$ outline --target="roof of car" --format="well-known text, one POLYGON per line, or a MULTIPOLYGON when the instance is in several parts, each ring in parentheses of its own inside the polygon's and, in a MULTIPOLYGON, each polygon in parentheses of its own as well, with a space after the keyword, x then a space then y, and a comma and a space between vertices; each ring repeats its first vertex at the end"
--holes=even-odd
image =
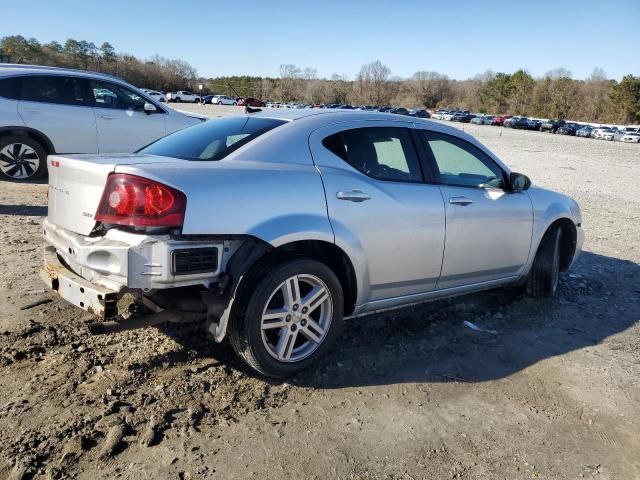
POLYGON ((79 76, 97 79, 102 79, 116 81, 132 87, 137 88, 120 78, 109 74, 86 70, 71 69, 60 67, 33 65, 17 64, 0 64, 0 77, 4 77, 20 75, 46 74, 53 75, 66 75, 79 76))
POLYGON ((464 132, 457 128, 427 119, 423 118, 376 111, 344 110, 338 109, 267 109, 257 113, 247 114, 253 117, 270 118, 289 121, 305 120, 305 124, 309 121, 313 122, 315 127, 339 122, 356 121, 374 121, 378 120, 383 121, 401 121, 418 124, 425 125, 432 129, 445 133, 451 134, 465 138, 469 136, 464 132))

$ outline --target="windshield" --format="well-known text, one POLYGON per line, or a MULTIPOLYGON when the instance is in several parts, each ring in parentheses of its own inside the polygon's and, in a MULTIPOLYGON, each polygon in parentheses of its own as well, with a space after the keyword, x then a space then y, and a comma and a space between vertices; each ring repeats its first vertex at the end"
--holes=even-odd
POLYGON ((209 121, 184 129, 161 139, 143 148, 138 153, 171 157, 195 161, 204 161, 219 160, 266 132, 287 122, 280 119, 240 117, 229 117, 209 121))

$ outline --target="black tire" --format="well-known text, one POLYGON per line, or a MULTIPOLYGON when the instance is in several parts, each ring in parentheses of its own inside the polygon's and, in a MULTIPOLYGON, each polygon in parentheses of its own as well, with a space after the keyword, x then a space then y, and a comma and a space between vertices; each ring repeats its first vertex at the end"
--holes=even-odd
POLYGON ((234 101, 233 106, 237 106, 237 102, 235 102, 234 101))
MULTIPOLYGON (((278 378, 286 378, 307 368, 314 363, 331 348, 342 329, 344 300, 341 284, 332 270, 324 264, 314 260, 303 258, 296 258, 272 265, 255 272, 247 278, 245 286, 236 298, 234 310, 228 327, 230 343, 235 352, 252 368, 264 376, 278 378), (298 361, 290 362, 281 361, 273 356, 264 344, 261 325, 262 314, 274 291, 291 276, 304 274, 312 275, 320 279, 329 290, 332 307, 332 315, 324 337, 314 351, 308 356, 298 361)), ((308 341, 301 335, 302 342, 308 341)))
POLYGON ((562 232, 560 227, 554 226, 546 232, 540 244, 526 283, 526 291, 529 296, 540 298, 549 298, 554 296, 557 290, 559 276, 562 232))
POLYGON ((41 178, 45 176, 47 172, 47 152, 40 142, 29 136, 25 135, 9 135, 0 137, 0 178, 19 182, 33 180, 41 178))
POLYGON ((178 96, 175 100, 176 103, 181 103, 181 98, 179 97, 178 96))

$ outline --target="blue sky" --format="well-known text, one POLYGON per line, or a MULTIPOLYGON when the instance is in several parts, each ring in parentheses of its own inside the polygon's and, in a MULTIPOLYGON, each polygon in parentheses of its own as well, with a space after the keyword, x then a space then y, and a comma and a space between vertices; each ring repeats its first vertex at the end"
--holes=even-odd
POLYGON ((587 78, 595 67, 602 67, 609 77, 619 79, 625 74, 640 74, 640 0, 512 1, 343 0, 298 1, 192 0, 187 2, 165 1, 112 0, 98 3, 72 0, 6 0, 2 7, 3 25, 0 36, 18 34, 45 42, 56 40, 62 43, 69 37, 101 43, 108 40, 119 51, 145 58, 155 54, 187 60, 204 76, 245 74, 277 76, 279 64, 287 63, 316 68, 323 78, 337 72, 353 78, 364 63, 380 59, 396 76, 407 77, 419 70, 437 71, 458 79, 464 79, 487 70, 512 72, 521 67, 537 77, 552 69, 564 67, 572 72, 574 78, 587 78))

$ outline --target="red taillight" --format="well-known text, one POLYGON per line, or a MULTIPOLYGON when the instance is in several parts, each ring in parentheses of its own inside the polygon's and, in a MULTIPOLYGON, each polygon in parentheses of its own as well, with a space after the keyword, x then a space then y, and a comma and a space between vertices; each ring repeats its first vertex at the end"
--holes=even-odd
POLYGON ((160 183, 145 178, 127 174, 113 174, 108 177, 102 197, 95 216, 95 220, 105 223, 132 226, 182 227, 186 205, 186 197, 182 192, 160 183))

